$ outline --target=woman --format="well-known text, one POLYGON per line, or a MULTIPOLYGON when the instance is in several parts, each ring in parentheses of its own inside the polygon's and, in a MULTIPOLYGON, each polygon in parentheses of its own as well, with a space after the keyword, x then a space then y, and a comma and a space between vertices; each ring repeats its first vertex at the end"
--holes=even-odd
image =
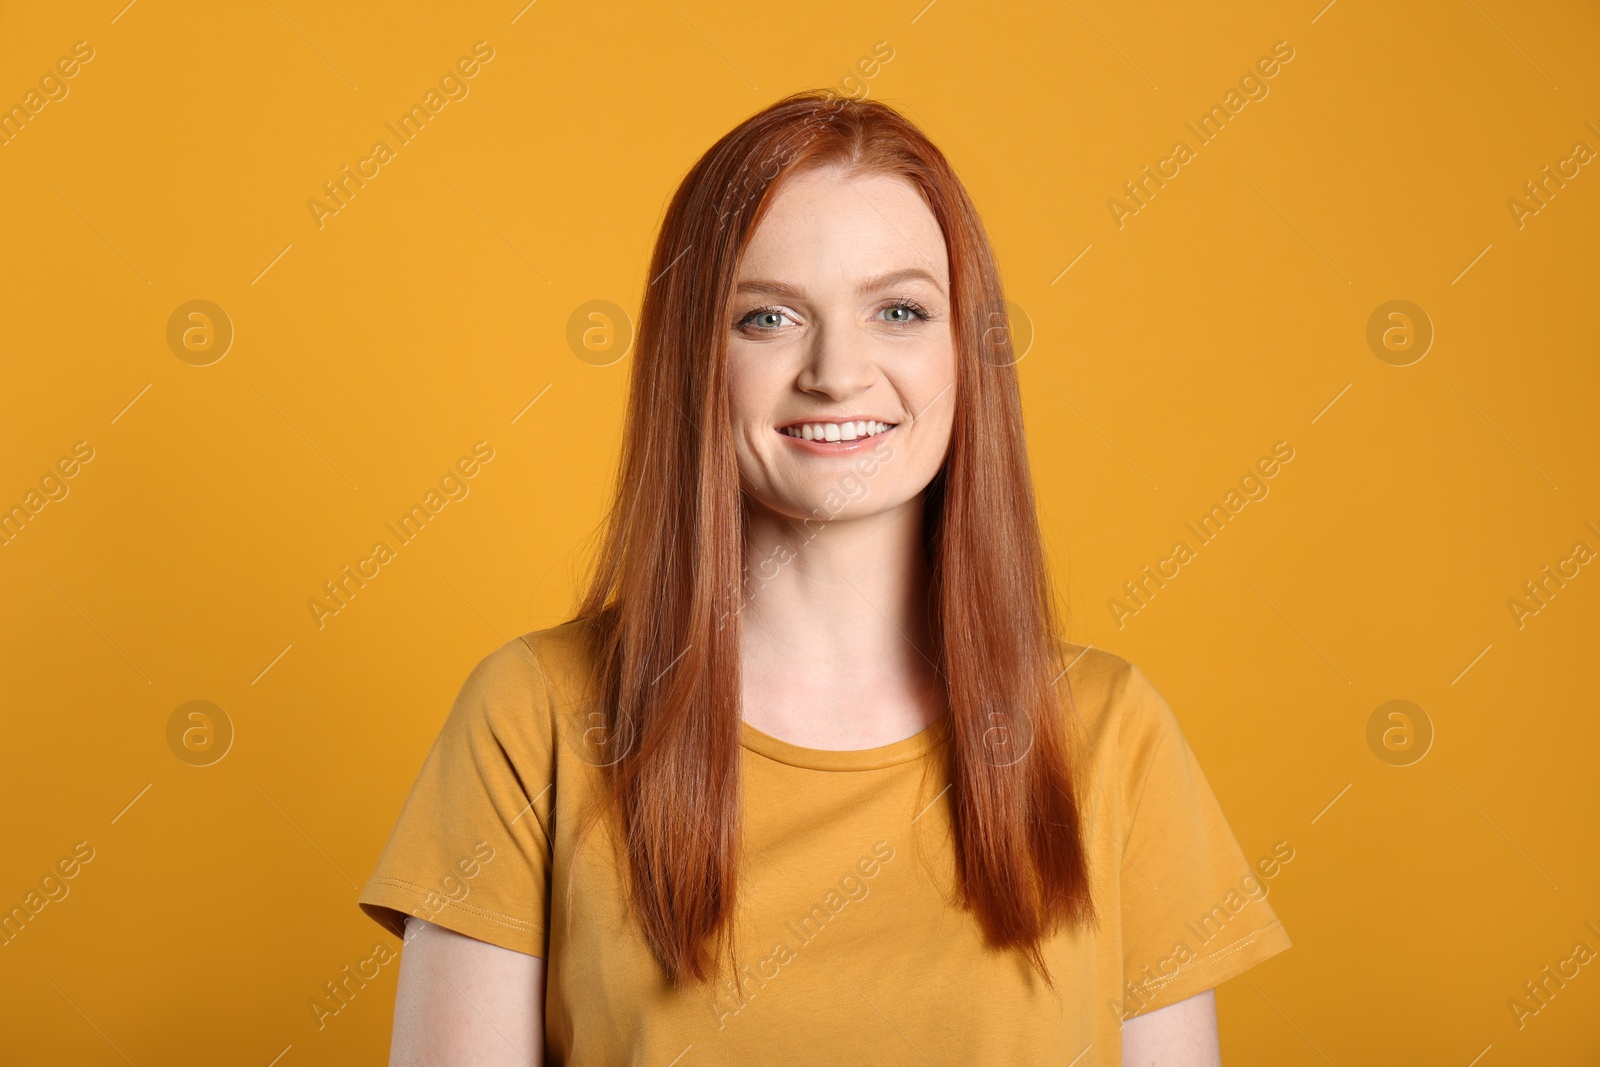
POLYGON ((1218 1063, 1213 986, 1290 946, 1162 696, 1128 661, 1059 638, 1030 485, 1017 382, 996 266, 974 207, 941 152, 885 104, 808 92, 787 98, 742 123, 702 156, 673 197, 655 251, 641 314, 616 500, 586 598, 572 621, 516 639, 483 658, 464 684, 360 900, 367 913, 404 938, 391 1064, 939 1063, 1218 1063))

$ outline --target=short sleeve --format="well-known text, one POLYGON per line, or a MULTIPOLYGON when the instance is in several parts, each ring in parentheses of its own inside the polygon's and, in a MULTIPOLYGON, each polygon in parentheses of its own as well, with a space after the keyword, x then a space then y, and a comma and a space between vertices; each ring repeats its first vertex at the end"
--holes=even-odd
POLYGON ((1124 692, 1124 810, 1129 812, 1120 881, 1126 1012, 1131 1016, 1162 1008, 1212 988, 1292 946, 1290 939, 1267 899, 1283 864, 1294 858, 1287 841, 1252 864, 1246 859, 1169 705, 1142 672, 1130 665, 1124 692))
POLYGON ((412 915, 476 939, 539 957, 547 956, 554 796, 551 703, 546 679, 530 642, 520 637, 488 654, 476 665, 463 684, 413 784, 378 861, 358 899, 361 910, 403 940, 405 918, 412 915))

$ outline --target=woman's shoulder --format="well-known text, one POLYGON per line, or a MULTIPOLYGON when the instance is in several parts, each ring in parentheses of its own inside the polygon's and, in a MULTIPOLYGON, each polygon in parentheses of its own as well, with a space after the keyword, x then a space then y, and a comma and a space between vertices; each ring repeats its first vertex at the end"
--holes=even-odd
POLYGON ((592 656, 592 642, 584 620, 573 619, 551 627, 529 631, 508 640, 481 655, 469 674, 468 683, 498 689, 555 690, 590 668, 592 656))
POLYGON ((494 732, 520 736, 542 748, 548 748, 559 721, 584 704, 591 690, 592 641, 582 620, 570 620, 555 626, 529 631, 505 641, 479 656, 462 683, 453 710, 455 716, 479 722, 494 732))
POLYGON ((1141 669, 1125 657, 1107 649, 1058 639, 1065 671, 1058 685, 1069 713, 1076 716, 1095 748, 1109 744, 1126 751, 1150 748, 1170 734, 1179 732, 1177 721, 1164 697, 1141 669))

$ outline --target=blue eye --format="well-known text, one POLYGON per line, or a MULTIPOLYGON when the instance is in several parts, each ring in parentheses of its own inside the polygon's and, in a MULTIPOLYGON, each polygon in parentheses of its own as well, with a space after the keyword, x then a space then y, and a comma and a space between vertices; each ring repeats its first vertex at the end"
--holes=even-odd
POLYGON ((781 319, 787 317, 787 313, 783 309, 774 307, 756 308, 736 324, 741 328, 754 327, 759 332, 769 332, 778 328, 781 324, 781 319))
POLYGON ((883 312, 905 312, 910 314, 904 317, 891 318, 888 321, 898 324, 905 324, 919 319, 925 321, 931 317, 926 310, 912 300, 897 300, 884 308, 883 312))
MULTIPOLYGON (((795 324, 788 311, 775 305, 752 310, 735 324, 737 328, 757 332, 775 332, 783 326, 786 319, 795 324)), ((890 313, 890 318, 881 320, 894 325, 908 325, 914 322, 931 320, 933 316, 921 305, 909 299, 897 299, 882 308, 878 314, 890 313)))

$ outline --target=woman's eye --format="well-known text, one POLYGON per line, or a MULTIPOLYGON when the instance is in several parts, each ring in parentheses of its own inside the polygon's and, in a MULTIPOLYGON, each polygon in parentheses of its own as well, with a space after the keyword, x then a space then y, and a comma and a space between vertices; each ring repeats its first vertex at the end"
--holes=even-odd
POLYGON ((920 306, 907 302, 903 302, 890 305, 883 309, 883 313, 891 316, 887 321, 898 323, 908 323, 920 319, 927 319, 927 314, 920 306))
POLYGON ((740 327, 754 327, 759 330, 766 331, 773 330, 782 325, 782 320, 787 317, 786 313, 780 309, 770 308, 763 308, 752 312, 739 322, 740 327))

